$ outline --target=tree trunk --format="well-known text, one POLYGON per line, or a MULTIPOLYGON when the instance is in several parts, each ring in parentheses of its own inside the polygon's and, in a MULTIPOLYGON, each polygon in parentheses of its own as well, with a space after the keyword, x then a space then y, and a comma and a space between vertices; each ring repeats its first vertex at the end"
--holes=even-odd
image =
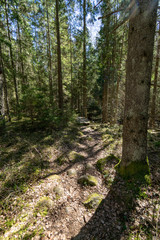
POLYGON ((49 16, 48 9, 48 1, 46 0, 46 5, 47 21, 47 41, 48 45, 47 46, 48 60, 49 76, 49 89, 50 103, 53 110, 53 87, 52 72, 52 64, 51 51, 51 47, 50 32, 49 16))
POLYGON ((5 125, 5 121, 3 107, 4 106, 3 101, 3 70, 1 64, 1 55, 0 57, 0 131, 1 133, 4 129, 5 125))
MULTIPOLYGON (((0 122, 2 120, 3 112, 3 80, 2 75, 3 71, 2 73, 2 68, 0 65, 0 122)), ((0 58, 0 64, 1 62, 1 56, 0 58)))
POLYGON ((103 123, 107 123, 108 119, 108 80, 106 78, 108 77, 104 76, 105 81, 104 79, 103 91, 102 106, 102 121, 103 123))
MULTIPOLYGON (((102 101, 102 121, 103 123, 107 123, 109 119, 109 111, 108 107, 109 97, 109 91, 110 73, 110 60, 108 56, 109 56, 109 35, 110 21, 110 17, 106 18, 108 19, 103 20, 104 28, 104 38, 105 36, 104 42, 102 56, 102 63, 104 66, 103 65, 104 77, 103 75, 104 79, 102 101)), ((110 11, 110 1, 106 0, 105 7, 108 6, 108 11, 110 11)))
POLYGON ((73 110, 73 99, 74 101, 73 96, 73 58, 72 54, 73 56, 72 51, 72 29, 70 24, 70 63, 71 67, 70 71, 71 77, 71 110, 73 110))
POLYGON ((59 21, 59 2, 60 1, 56 0, 56 22, 57 38, 57 49, 58 65, 58 97, 59 109, 63 110, 63 90, 62 77, 61 60, 61 47, 60 38, 59 21))
POLYGON ((1 45, 0 43, 0 64, 2 69, 3 81, 4 97, 5 107, 7 115, 9 121, 11 122, 10 112, 8 100, 8 92, 7 85, 6 76, 4 70, 4 64, 2 56, 2 52, 1 45))
POLYGON ((12 69, 12 73, 14 85, 15 94, 16 98, 17 111, 18 113, 19 103, 18 89, 17 85, 16 72, 16 71, 14 63, 13 56, 12 46, 10 33, 9 22, 8 17, 7 4, 6 0, 5 1, 5 9, 6 19, 7 25, 8 37, 10 44, 9 48, 10 52, 10 57, 12 69))
POLYGON ((154 82, 153 88, 152 99, 151 106, 150 127, 153 127, 151 128, 155 127, 155 123, 156 111, 156 105, 157 89, 158 74, 159 62, 160 46, 160 24, 159 22, 159 26, 158 41, 157 49, 156 62, 155 67, 154 82))
POLYGON ((20 54, 19 58, 19 62, 21 67, 21 90, 23 95, 26 83, 25 78, 24 68, 23 55, 22 57, 23 53, 22 50, 21 37, 20 28, 18 20, 17 21, 18 36, 19 48, 19 56, 20 54))
POLYGON ((121 75, 122 75, 121 71, 122 61, 123 53, 124 37, 124 33, 122 39, 122 44, 120 48, 120 53, 119 53, 120 55, 118 69, 119 73, 117 77, 116 91, 115 102, 115 110, 114 123, 118 122, 117 121, 118 109, 118 103, 119 87, 121 79, 121 75))
POLYGON ((128 52, 126 70, 126 84, 125 107, 124 116, 123 137, 123 141, 122 160, 119 167, 119 171, 122 176, 130 177, 139 173, 140 175, 148 173, 148 165, 146 160, 147 156, 147 130, 148 114, 149 98, 151 78, 152 64, 153 53, 154 39, 156 20, 157 6, 158 1, 148 0, 144 1, 140 0, 138 6, 136 14, 130 19, 129 24, 128 47, 128 52))
POLYGON ((86 0, 84 0, 83 3, 83 91, 82 89, 83 93, 83 116, 87 118, 87 84, 86 69, 86 0))

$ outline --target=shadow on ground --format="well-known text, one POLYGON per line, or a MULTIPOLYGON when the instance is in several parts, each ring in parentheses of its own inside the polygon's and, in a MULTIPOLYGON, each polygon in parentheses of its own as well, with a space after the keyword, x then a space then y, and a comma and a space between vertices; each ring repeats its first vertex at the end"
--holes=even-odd
POLYGON ((82 227, 80 231, 72 240, 118 240, 141 239, 151 240, 155 237, 158 237, 154 239, 159 239, 160 235, 160 220, 157 218, 156 207, 153 205, 159 203, 159 198, 158 194, 154 194, 154 190, 159 189, 160 179, 160 173, 157 177, 157 166, 160 170, 160 164, 158 160, 159 152, 158 155, 154 154, 149 154, 150 167, 151 171, 152 186, 148 187, 149 186, 143 184, 139 181, 135 182, 131 180, 129 181, 125 181, 116 174, 114 180, 106 197, 101 203, 89 221, 82 227), (153 204, 152 209, 152 219, 150 219, 147 214, 147 206, 150 207, 151 203, 153 204), (151 196, 147 196, 145 189, 150 188, 151 196), (139 200, 143 202, 139 212, 137 213, 137 210, 139 206, 139 200), (137 224, 136 220, 137 214, 140 220, 137 224), (144 217, 146 213, 146 218, 144 217))

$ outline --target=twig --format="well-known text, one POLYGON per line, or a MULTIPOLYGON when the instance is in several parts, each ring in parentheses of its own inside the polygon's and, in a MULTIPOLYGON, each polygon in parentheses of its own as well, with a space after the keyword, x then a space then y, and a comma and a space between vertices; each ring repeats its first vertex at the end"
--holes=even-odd
POLYGON ((97 5, 93 7, 95 8, 104 0, 101 0, 97 3, 97 5))
POLYGON ((34 146, 35 151, 40 155, 41 159, 43 158, 41 153, 39 152, 41 151, 37 151, 39 150, 35 147, 34 146))

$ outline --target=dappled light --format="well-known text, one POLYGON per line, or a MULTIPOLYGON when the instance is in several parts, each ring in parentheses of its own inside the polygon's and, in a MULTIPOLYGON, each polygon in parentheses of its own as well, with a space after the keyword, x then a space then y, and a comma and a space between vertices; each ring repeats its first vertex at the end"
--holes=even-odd
POLYGON ((0 5, 0 240, 156 240, 160 240, 160 85, 159 81, 160 59, 160 8, 158 0, 137 1, 133 0, 120 0, 116 1, 106 0, 27 0, 23 1, 1 0, 0 5))

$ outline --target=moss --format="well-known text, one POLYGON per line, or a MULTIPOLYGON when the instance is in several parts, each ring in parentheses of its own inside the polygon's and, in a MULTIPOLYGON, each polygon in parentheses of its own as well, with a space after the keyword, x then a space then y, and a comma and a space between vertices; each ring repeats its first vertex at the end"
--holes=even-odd
POLYGON ((130 177, 136 178, 140 180, 142 179, 146 181, 149 181, 149 176, 148 177, 145 175, 149 175, 150 172, 149 171, 149 163, 147 162, 148 160, 146 161, 134 161, 129 164, 130 165, 124 166, 120 163, 115 166, 116 169, 119 174, 124 178, 132 178, 130 177))
POLYGON ((58 196, 58 198, 64 195, 64 191, 63 186, 62 188, 59 184, 58 186, 54 187, 53 191, 55 192, 57 198, 58 196))
POLYGON ((76 176, 77 175, 77 171, 74 169, 69 169, 67 172, 68 176, 73 177, 71 176, 76 176))
POLYGON ((59 166, 63 165, 66 161, 65 157, 63 156, 61 156, 57 158, 56 161, 59 166))
POLYGON ((78 130, 78 134, 81 138, 82 137, 84 136, 83 132, 79 131, 78 130))
POLYGON ((97 169, 102 173, 103 173, 105 165, 106 165, 107 160, 106 156, 105 158, 99 159, 96 164, 97 169))
POLYGON ((76 151, 72 151, 69 153, 69 157, 70 161, 77 162, 77 161, 81 161, 85 159, 85 157, 79 153, 75 152, 76 151))
POLYGON ((41 216, 46 216, 48 213, 53 207, 53 202, 50 198, 46 197, 42 197, 37 204, 34 211, 34 215, 37 216, 38 212, 41 216))
POLYGON ((96 164, 97 169, 103 174, 105 174, 105 169, 104 171, 105 166, 107 163, 107 162, 111 161, 112 163, 113 160, 117 160, 118 164, 120 161, 120 159, 115 156, 112 154, 104 158, 98 160, 96 164))
POLYGON ((88 142, 89 141, 92 141, 93 139, 93 138, 89 136, 90 137, 87 137, 88 142))
POLYGON ((95 193, 93 193, 90 195, 89 196, 85 202, 84 200, 83 204, 86 206, 84 207, 90 208, 94 208, 98 207, 98 206, 101 202, 103 198, 103 196, 99 194, 95 193))
POLYGON ((98 183, 98 179, 97 181, 96 177, 92 176, 88 174, 86 175, 81 176, 78 180, 78 184, 79 183, 83 185, 96 186, 98 183))
POLYGON ((60 181, 61 179, 62 178, 58 175, 52 175, 47 178, 50 180, 55 180, 60 181))

